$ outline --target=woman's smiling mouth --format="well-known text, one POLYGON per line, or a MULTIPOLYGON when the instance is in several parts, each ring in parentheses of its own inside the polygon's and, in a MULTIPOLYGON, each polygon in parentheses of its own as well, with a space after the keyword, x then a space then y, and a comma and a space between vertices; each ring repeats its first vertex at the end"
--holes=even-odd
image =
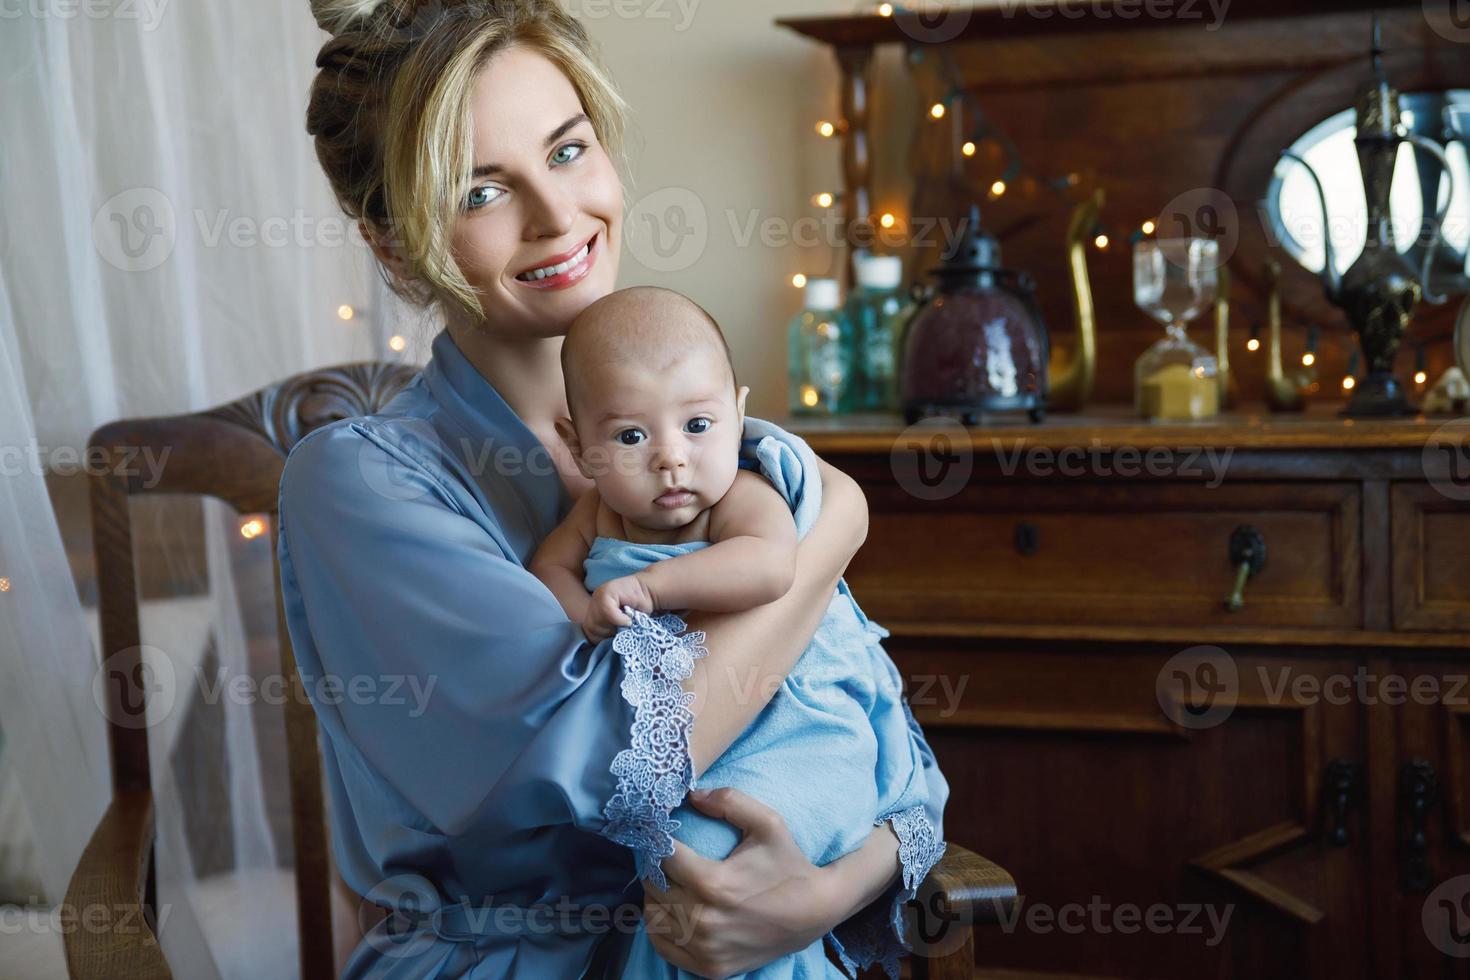
POLYGON ((564 288, 575 283, 587 275, 595 264, 601 233, 594 235, 579 248, 566 255, 555 257, 545 265, 519 273, 515 277, 517 282, 530 288, 543 290, 564 288))

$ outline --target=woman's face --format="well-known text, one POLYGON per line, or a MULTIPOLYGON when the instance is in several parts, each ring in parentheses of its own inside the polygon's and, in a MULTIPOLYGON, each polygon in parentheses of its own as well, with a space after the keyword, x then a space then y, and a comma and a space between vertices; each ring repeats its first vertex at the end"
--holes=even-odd
POLYGON ((453 252, 466 279, 477 290, 486 319, 481 328, 503 337, 560 337, 580 311, 614 289, 619 258, 623 197, 618 175, 584 111, 574 87, 557 66, 533 48, 516 44, 497 53, 478 74, 472 96, 475 177, 452 235, 453 252))

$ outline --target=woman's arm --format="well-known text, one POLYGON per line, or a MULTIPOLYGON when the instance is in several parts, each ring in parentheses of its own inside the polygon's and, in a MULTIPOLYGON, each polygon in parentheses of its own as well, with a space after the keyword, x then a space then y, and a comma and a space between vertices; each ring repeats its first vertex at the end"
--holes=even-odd
POLYGON ((688 799, 700 811, 733 824, 744 832, 741 844, 724 861, 709 860, 680 843, 675 854, 663 861, 669 884, 666 890, 644 881, 645 909, 651 921, 692 922, 693 931, 650 930, 649 937, 659 955, 670 963, 701 976, 719 978, 747 972, 815 942, 886 892, 900 875, 899 842, 887 821, 875 828, 861 847, 822 868, 813 866, 795 842, 777 810, 731 787, 702 794, 695 790, 688 799))
POLYGON ((752 609, 734 613, 694 612, 689 617, 689 626, 704 631, 708 656, 695 662, 693 673, 683 682, 684 689, 696 695, 691 708, 697 720, 690 732, 690 757, 696 776, 706 770, 758 716, 812 640, 847 564, 866 538, 868 517, 866 499, 854 480, 821 459, 822 507, 812 527, 797 547, 796 572, 792 588, 780 599, 752 609))

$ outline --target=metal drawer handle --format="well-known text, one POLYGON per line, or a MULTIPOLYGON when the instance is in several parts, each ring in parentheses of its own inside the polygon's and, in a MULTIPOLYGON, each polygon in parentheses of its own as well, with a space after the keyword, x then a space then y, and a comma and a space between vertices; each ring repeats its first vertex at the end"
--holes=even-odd
POLYGON ((1264 565, 1266 550, 1263 537, 1256 529, 1247 525, 1239 525, 1232 532, 1229 543, 1229 561, 1237 570, 1233 593, 1225 600, 1225 608, 1233 613, 1244 608, 1244 589, 1249 578, 1261 571, 1264 565))

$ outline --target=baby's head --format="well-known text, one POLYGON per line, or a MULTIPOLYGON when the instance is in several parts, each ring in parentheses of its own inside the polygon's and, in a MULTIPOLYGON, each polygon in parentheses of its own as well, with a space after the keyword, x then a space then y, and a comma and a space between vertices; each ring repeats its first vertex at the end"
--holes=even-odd
POLYGON ((642 528, 665 530, 681 527, 722 498, 736 478, 747 388, 737 386, 728 347, 716 322, 694 302, 668 289, 638 286, 611 293, 589 306, 570 325, 561 354, 571 417, 558 420, 557 431, 570 448, 582 474, 595 482, 608 507, 642 528), (689 491, 678 498, 666 496, 673 487, 689 491))

